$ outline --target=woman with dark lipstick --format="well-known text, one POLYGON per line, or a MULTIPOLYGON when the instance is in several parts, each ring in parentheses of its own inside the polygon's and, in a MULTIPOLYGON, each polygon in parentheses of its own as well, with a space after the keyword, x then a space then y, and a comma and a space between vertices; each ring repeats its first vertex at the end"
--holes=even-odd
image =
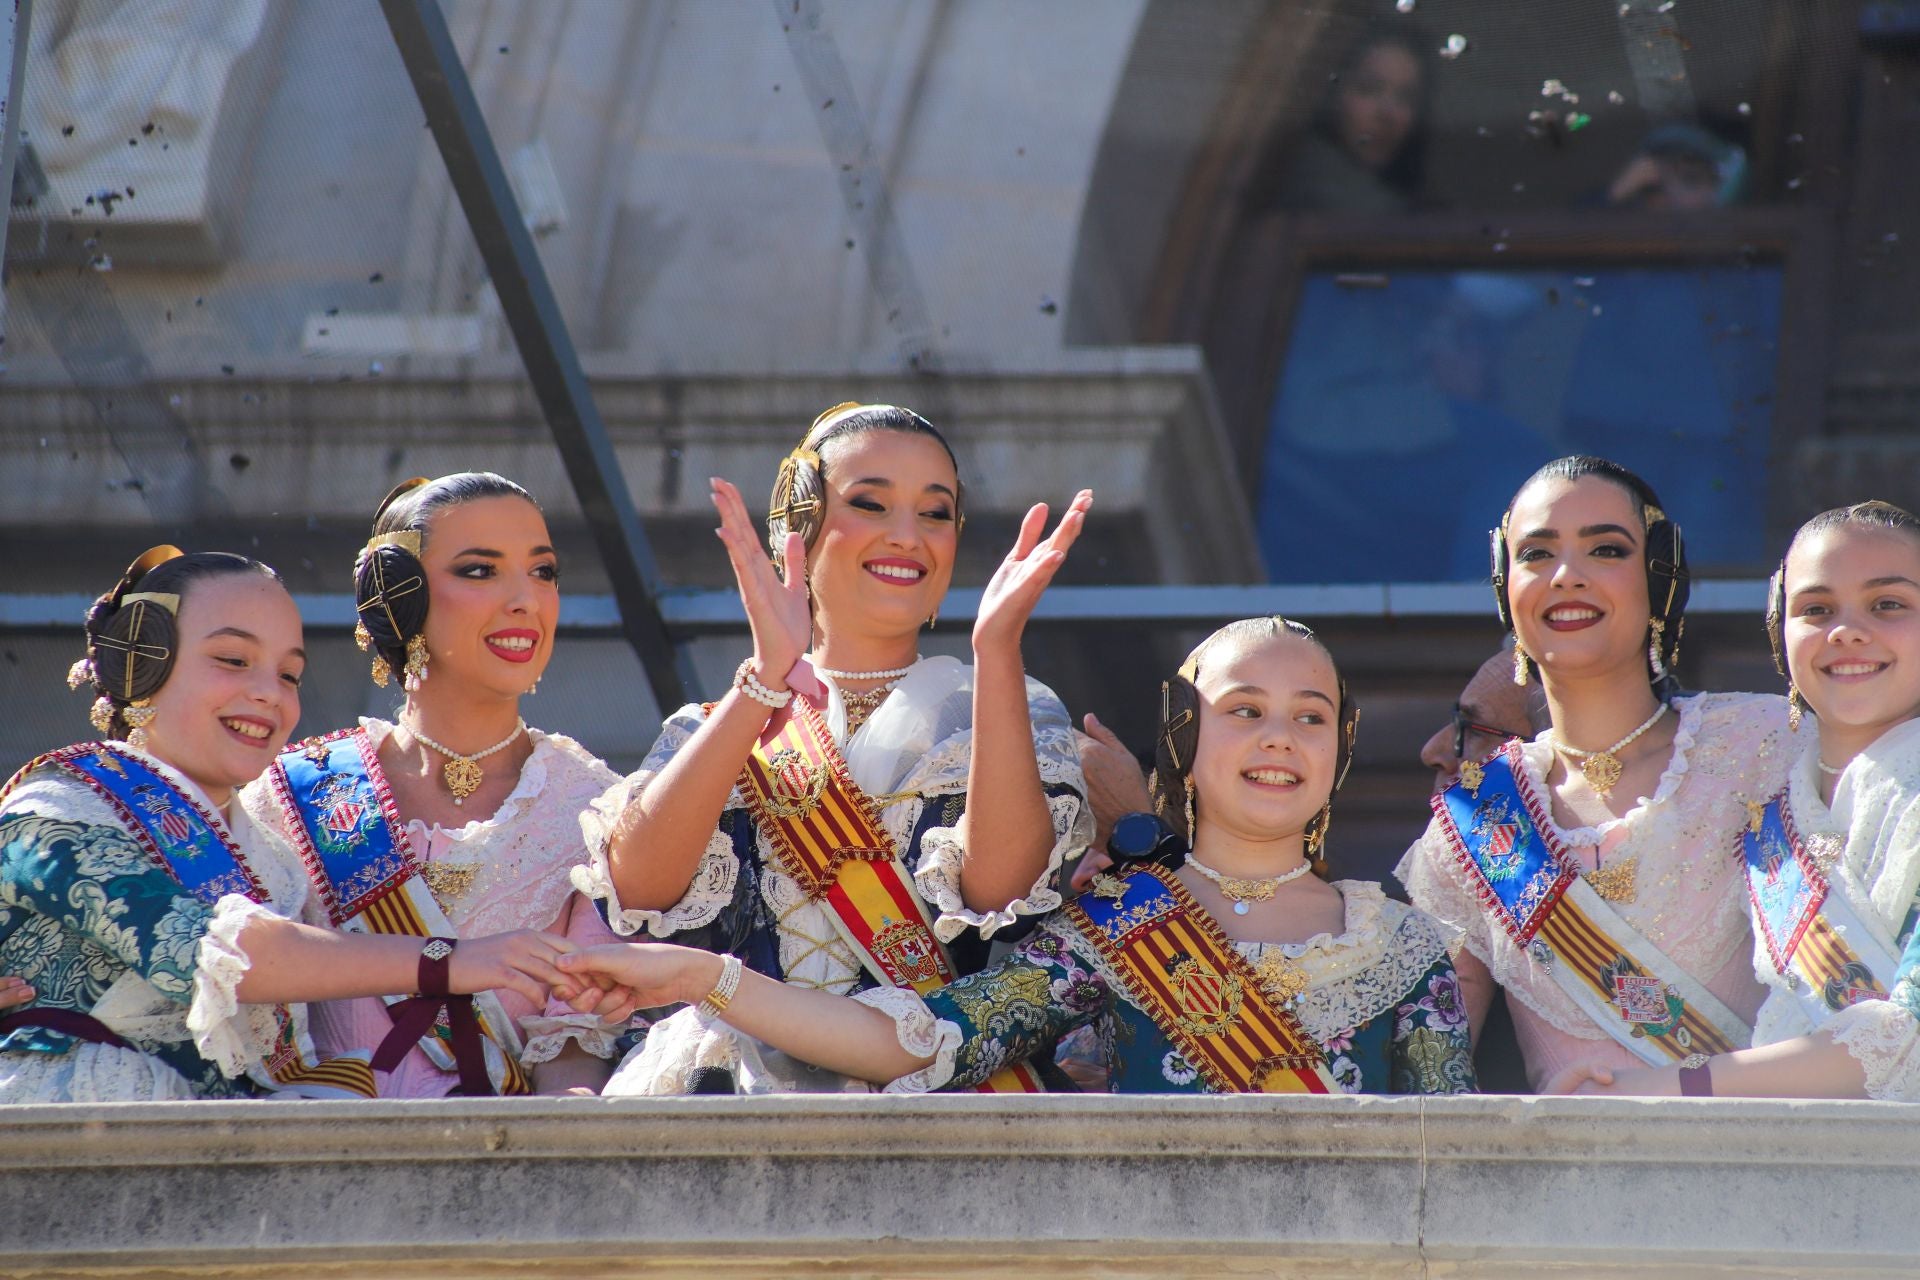
POLYGON ((1397 869, 1416 905, 1465 932, 1456 970, 1476 1037, 1497 984, 1507 992, 1529 1081, 1537 1091, 1567 1066, 1685 1065, 1695 1057, 1746 1047, 1763 994, 1750 969, 1751 936, 1735 846, 1753 811, 1783 787, 1792 755, 1784 698, 1735 693, 1676 696, 1672 670, 1681 642, 1688 585, 1683 535, 1646 482, 1616 463, 1579 455, 1550 462, 1521 486, 1491 538, 1498 615, 1514 632, 1514 680, 1543 683, 1552 725, 1531 742, 1511 741, 1485 760, 1463 762, 1459 782, 1433 798, 1434 820, 1397 869))
MULTIPOLYGON (((245 806, 299 849, 336 928, 461 936, 529 926, 581 941, 611 938, 594 907, 572 890, 568 874, 584 857, 578 815, 618 777, 576 741, 526 725, 520 707, 551 659, 559 610, 559 563, 541 509, 521 486, 491 473, 463 473, 402 484, 380 505, 369 541, 356 558, 357 640, 370 655, 376 684, 400 683, 405 698, 393 723, 377 719, 290 747, 243 795, 245 806)), ((609 1071, 617 1032, 632 1008, 611 1000, 581 1014, 549 995, 545 1003, 507 992, 478 1002, 492 1092, 596 1090, 609 1071)), ((464 1076, 442 1032, 429 1029, 404 1056, 374 1056, 381 1097, 432 1097, 486 1088, 464 1076)), ((395 1023, 380 999, 314 1005, 315 1039, 327 1052, 373 1051, 395 1023)))

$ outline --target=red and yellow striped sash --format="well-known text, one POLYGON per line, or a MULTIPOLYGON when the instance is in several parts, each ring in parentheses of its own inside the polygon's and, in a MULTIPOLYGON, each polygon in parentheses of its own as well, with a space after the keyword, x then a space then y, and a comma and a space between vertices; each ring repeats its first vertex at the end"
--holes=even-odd
POLYGON ((1570 895, 1563 896, 1539 926, 1538 935, 1552 949, 1556 962, 1564 965, 1602 1000, 1617 1009, 1624 1020, 1636 1023, 1634 1034, 1665 1052, 1675 1062, 1695 1053, 1717 1054, 1743 1047, 1729 1040, 1703 1015, 1598 928, 1570 895))
MULTIPOLYGON (((880 821, 873 800, 855 783, 817 708, 797 692, 784 725, 754 746, 743 771, 741 789, 757 828, 767 833, 782 870, 813 900, 825 902, 845 939, 883 982, 924 995, 955 980, 950 957, 932 930, 927 909, 897 855, 895 843, 880 821)), ((1025 1064, 1002 1071, 975 1089, 984 1092, 1043 1092, 1037 1077, 1025 1064)))
POLYGON ((1107 892, 1086 895, 1066 907, 1067 917, 1093 944, 1126 985, 1131 995, 1217 1092, 1326 1094, 1336 1091, 1319 1044, 1297 1019, 1270 1000, 1254 970, 1238 955, 1217 924, 1171 872, 1148 866, 1117 882, 1119 897, 1107 892))

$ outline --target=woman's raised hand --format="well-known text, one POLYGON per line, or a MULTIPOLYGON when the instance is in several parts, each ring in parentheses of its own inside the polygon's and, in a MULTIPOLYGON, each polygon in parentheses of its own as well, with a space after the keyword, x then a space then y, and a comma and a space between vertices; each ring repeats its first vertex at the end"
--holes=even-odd
POLYGON ((984 590, 972 635, 975 651, 1000 645, 1017 649, 1028 619, 1080 532, 1093 498, 1091 489, 1079 491, 1051 534, 1042 540, 1048 509, 1044 503, 1033 506, 1023 520, 1014 546, 998 567, 984 590))
POLYGON ((774 690, 784 689, 787 672, 808 649, 812 640, 812 622, 806 582, 806 549, 800 534, 788 533, 783 551, 784 579, 763 550, 759 535, 736 486, 718 477, 710 479, 711 496, 722 523, 716 532, 726 548, 754 639, 757 678, 774 690))

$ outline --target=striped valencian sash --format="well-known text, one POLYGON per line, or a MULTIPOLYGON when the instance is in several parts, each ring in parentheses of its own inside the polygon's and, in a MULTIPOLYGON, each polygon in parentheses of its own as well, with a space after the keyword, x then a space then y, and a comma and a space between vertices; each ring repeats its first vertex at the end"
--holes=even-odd
MULTIPOLYGON (((269 899, 226 828, 193 797, 135 753, 109 741, 74 745, 45 755, 27 765, 0 792, 0 799, 33 769, 53 768, 85 785, 109 805, 135 843, 197 900, 211 905, 232 893, 266 905, 269 899)), ((264 1060, 248 1071, 255 1084, 282 1096, 316 1098, 372 1098, 377 1092, 368 1061, 353 1056, 322 1060, 313 1046, 304 1004, 272 1006, 277 1026, 276 1042, 264 1060)))
MULTIPOLYGON (((342 931, 418 937, 458 936, 425 880, 377 760, 375 746, 363 728, 355 727, 316 738, 286 750, 268 770, 268 779, 311 880, 335 927, 342 931)), ((481 992, 471 997, 482 1033, 489 1076, 499 1094, 531 1093, 531 1082, 519 1062, 520 1044, 514 1023, 493 992, 481 992)), ((451 1028, 444 1012, 432 1031, 420 1039, 420 1048, 442 1072, 458 1070, 451 1048, 451 1028)), ((412 997, 391 994, 382 998, 390 1007, 412 997)))
POLYGON ((1099 876, 1095 889, 1066 906, 1065 915, 1122 979, 1130 996, 1218 1093, 1338 1093, 1319 1043, 1294 1016, 1270 998, 1253 968, 1236 952, 1215 921, 1171 871, 1147 865, 1121 878, 1099 876))
POLYGON ((1900 953, 1885 937, 1872 912, 1858 910, 1844 889, 1831 883, 1832 858, 1840 852, 1837 842, 1830 855, 1812 848, 1796 830, 1785 790, 1764 805, 1755 808, 1738 841, 1755 927, 1776 972, 1784 979, 1801 1009, 1816 1030, 1836 1013, 1864 1000, 1886 999, 1899 965, 1900 953))
POLYGON ((1488 912, 1502 928, 1604 1032, 1643 1061, 1658 1066, 1682 1060, 1694 1053, 1721 1053, 1749 1045, 1752 1029, 1701 984, 1625 921, 1579 874, 1556 838, 1539 801, 1523 783, 1517 761, 1521 744, 1516 740, 1487 760, 1470 785, 1462 780, 1431 801, 1456 860, 1488 912))
MULTIPOLYGON (((946 949, 933 932, 930 915, 877 812, 874 802, 851 778, 846 763, 818 711, 806 697, 796 692, 786 722, 752 748, 739 785, 757 829, 766 833, 782 869, 810 900, 825 904, 837 930, 871 974, 888 986, 909 988, 923 995, 952 982, 956 976, 946 949)), ((974 1088, 982 1092, 1042 1092, 1042 1085, 1030 1068, 1023 1064, 1005 1069, 974 1088)))

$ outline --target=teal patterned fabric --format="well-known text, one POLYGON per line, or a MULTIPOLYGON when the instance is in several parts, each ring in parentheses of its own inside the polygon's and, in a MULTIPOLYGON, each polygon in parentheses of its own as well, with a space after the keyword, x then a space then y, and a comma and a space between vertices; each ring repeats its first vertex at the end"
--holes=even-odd
MULTIPOLYGON (((131 969, 163 995, 185 1007, 191 1003, 198 944, 207 931, 213 908, 194 899, 117 826, 83 823, 26 812, 0 815, 0 972, 24 977, 38 992, 32 1007, 90 1012, 117 978, 131 969)), ((189 1043, 131 1041, 136 1048, 165 1060, 204 1096, 251 1096, 254 1090, 246 1080, 228 1080, 189 1043)), ((80 1042, 62 1032, 25 1027, 0 1038, 0 1052, 68 1053, 80 1042)))
POLYGON ((1895 982, 1889 998, 1916 1019, 1920 1021, 1920 930, 1915 927, 1915 917, 1920 914, 1919 906, 1914 911, 1910 911, 1906 922, 1907 928, 1905 948, 1896 971, 1895 982))
MULTIPOLYGON (((939 989, 924 998, 936 1018, 958 1025, 963 1035, 947 1090, 970 1088, 1010 1064, 1051 1053, 1056 1041, 1082 1026, 1093 1025, 1106 1057, 1110 1091, 1120 1093, 1208 1093, 1207 1082, 1149 1016, 1103 976, 1093 948, 1063 915, 1054 915, 1008 960, 939 989)), ((1322 1043, 1333 1079, 1348 1093, 1465 1094, 1476 1090, 1467 1020, 1451 960, 1442 953, 1390 1008, 1322 1043)))

